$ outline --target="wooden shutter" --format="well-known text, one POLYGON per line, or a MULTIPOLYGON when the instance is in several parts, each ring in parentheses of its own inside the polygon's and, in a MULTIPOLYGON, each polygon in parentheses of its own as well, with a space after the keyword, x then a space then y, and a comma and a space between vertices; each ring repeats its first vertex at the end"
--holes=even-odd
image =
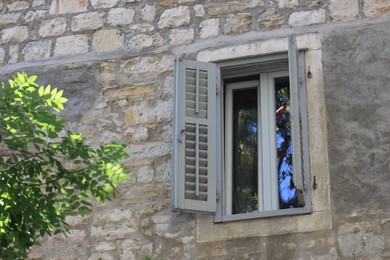
POLYGON ((216 68, 215 64, 192 61, 176 61, 175 78, 175 102, 174 145, 173 206, 175 210, 183 210, 209 212, 215 212, 216 208, 216 68))
POLYGON ((301 192, 303 187, 302 155, 301 148, 301 135, 299 103, 299 81, 298 58, 298 50, 296 44, 296 40, 294 35, 290 35, 288 39, 288 50, 289 72, 291 100, 292 130, 293 157, 293 175, 294 183, 298 191, 301 192))

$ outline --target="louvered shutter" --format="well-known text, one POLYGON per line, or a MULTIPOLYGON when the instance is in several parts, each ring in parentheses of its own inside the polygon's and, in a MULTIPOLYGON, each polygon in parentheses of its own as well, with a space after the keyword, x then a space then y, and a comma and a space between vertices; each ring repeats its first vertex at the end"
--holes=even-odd
POLYGON ((293 175, 294 183, 298 191, 301 192, 303 187, 302 178, 303 171, 302 170, 302 163, 301 140, 301 123, 300 119, 299 102, 299 81, 298 58, 298 50, 296 44, 296 40, 294 35, 290 35, 288 39, 288 50, 289 72, 291 100, 292 130, 293 157, 293 175))
POLYGON ((175 78, 175 102, 174 153, 173 200, 173 204, 174 210, 183 210, 209 212, 215 212, 216 208, 216 68, 215 64, 191 61, 176 61, 175 78))

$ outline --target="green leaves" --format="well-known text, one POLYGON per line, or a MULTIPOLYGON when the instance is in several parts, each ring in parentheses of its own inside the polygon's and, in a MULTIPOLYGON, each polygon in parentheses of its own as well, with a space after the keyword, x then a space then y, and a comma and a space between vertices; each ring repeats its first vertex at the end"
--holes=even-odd
POLYGON ((115 187, 122 181, 128 179, 126 169, 118 162, 128 157, 124 145, 112 144, 104 145, 95 149, 87 145, 81 134, 69 131, 64 135, 64 122, 54 113, 64 109, 64 104, 67 100, 63 95, 63 91, 56 88, 39 86, 35 82, 36 76, 29 77, 26 73, 19 73, 6 84, 1 82, 0 97, 0 145, 1 149, 0 170, 0 259, 24 259, 27 255, 27 250, 33 245, 38 245, 41 236, 67 232, 66 216, 77 214, 85 216, 92 208, 91 197, 95 197, 100 201, 104 201, 115 195, 115 187))

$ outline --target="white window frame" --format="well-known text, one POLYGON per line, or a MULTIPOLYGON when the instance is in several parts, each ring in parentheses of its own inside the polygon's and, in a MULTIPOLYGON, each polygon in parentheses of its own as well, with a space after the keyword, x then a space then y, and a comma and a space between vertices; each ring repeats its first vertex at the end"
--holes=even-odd
MULTIPOLYGON (((217 146, 217 165, 223 165, 217 175, 217 196, 219 199, 217 202, 217 210, 214 220, 216 222, 224 222, 287 215, 307 214, 312 212, 311 203, 310 185, 305 185, 304 198, 305 204, 302 208, 279 209, 278 176, 276 166, 276 147, 273 140, 277 139, 275 131, 271 131, 273 127, 263 127, 267 125, 275 126, 275 118, 269 111, 274 111, 274 79, 280 77, 289 76, 289 71, 282 67, 272 67, 268 72, 267 69, 259 71, 258 90, 259 118, 260 126, 262 126, 259 138, 259 190, 262 190, 264 200, 259 203, 259 210, 255 212, 236 214, 231 214, 232 196, 231 186, 232 170, 229 166, 231 162, 231 144, 229 140, 232 140, 230 127, 224 128, 232 123, 223 121, 227 118, 224 114, 232 114, 231 110, 232 104, 229 104, 230 92, 235 84, 238 88, 246 86, 246 83, 232 83, 224 84, 224 79, 251 75, 244 71, 233 76, 229 75, 224 76, 220 73, 226 68, 243 66, 254 63, 265 64, 284 60, 288 63, 288 57, 287 53, 276 53, 262 56, 241 59, 216 62, 219 75, 217 82, 217 87, 219 94, 217 97, 217 117, 219 120, 219 126, 216 132, 221 133, 221 137, 218 141, 217 146), (268 144, 260 145, 261 141, 268 141, 268 144)), ((297 139, 302 145, 302 151, 294 152, 293 159, 294 169, 294 182, 302 182, 301 178, 310 180, 310 176, 308 168, 308 158, 307 118, 305 88, 304 53, 304 49, 299 54, 299 80, 301 85, 299 93, 292 93, 294 89, 290 89, 291 95, 291 107, 295 106, 297 117, 301 117, 300 124, 302 130, 293 129, 293 150, 297 139), (295 167, 301 167, 301 159, 306 167, 302 172, 295 167), (302 132, 296 135, 294 131, 302 132), (297 164, 296 159, 300 159, 297 164)), ((255 81, 248 84, 255 84, 255 81)), ((290 77, 289 80, 295 80, 290 77)))

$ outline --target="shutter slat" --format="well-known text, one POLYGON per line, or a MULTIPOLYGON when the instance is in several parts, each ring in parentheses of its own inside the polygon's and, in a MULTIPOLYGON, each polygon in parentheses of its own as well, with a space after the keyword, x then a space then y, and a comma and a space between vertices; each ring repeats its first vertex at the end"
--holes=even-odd
POLYGON ((175 136, 177 136, 175 143, 175 158, 177 161, 174 174, 175 193, 174 204, 174 209, 179 210, 201 211, 206 212, 215 212, 216 208, 216 165, 215 160, 216 142, 216 80, 216 65, 207 63, 190 61, 179 61, 179 69, 176 73, 176 102, 179 102, 178 111, 175 111, 175 136))

